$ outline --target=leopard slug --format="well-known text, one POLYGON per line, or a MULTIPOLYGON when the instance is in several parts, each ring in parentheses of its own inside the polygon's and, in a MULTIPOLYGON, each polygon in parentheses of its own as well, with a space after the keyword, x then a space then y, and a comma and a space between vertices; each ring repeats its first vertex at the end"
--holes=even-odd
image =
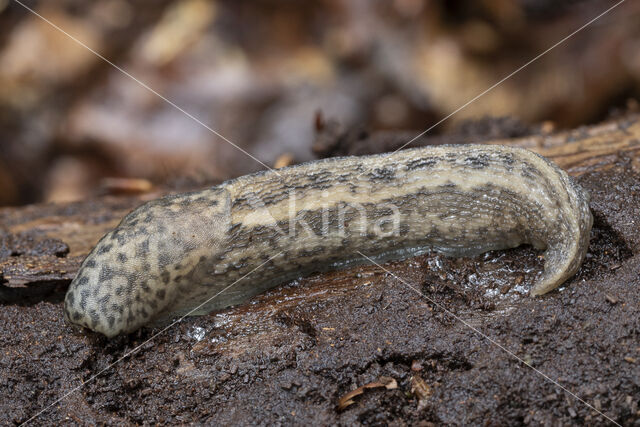
POLYGON ((452 256, 472 256, 491 250, 512 248, 525 243, 544 251, 544 270, 530 291, 532 296, 548 293, 576 273, 586 253, 592 221, 587 193, 556 165, 529 150, 499 145, 459 145, 418 148, 378 155, 324 159, 282 169, 243 176, 201 191, 169 196, 146 203, 128 214, 115 229, 104 236, 83 262, 66 295, 63 311, 68 322, 94 330, 110 337, 182 315, 206 301, 193 315, 204 314, 240 303, 280 283, 315 272, 368 263, 361 253, 378 262, 403 259, 434 250, 452 256))

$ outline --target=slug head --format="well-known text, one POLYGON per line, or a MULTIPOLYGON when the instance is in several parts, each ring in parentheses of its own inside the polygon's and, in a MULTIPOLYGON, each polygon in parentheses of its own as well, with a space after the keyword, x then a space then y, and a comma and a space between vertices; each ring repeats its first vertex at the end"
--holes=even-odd
POLYGON ((227 191, 221 187, 214 187, 204 191, 171 196, 147 203, 127 215, 117 227, 103 237, 84 261, 66 294, 64 305, 65 319, 72 324, 82 326, 101 333, 109 337, 133 331, 157 318, 158 314, 180 301, 189 291, 178 287, 178 280, 205 258, 213 256, 222 248, 226 241, 229 224, 230 199, 227 191))

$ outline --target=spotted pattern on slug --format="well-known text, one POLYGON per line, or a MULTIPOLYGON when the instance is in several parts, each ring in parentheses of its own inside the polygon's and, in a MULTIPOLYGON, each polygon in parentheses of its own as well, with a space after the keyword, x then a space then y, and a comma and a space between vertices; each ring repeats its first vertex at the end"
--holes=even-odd
POLYGON ((115 229, 103 237, 83 263, 66 296, 64 307, 66 320, 110 336, 135 331, 143 325, 181 316, 265 263, 258 270, 203 306, 196 314, 202 314, 238 304, 278 284, 309 273, 367 263, 357 252, 361 252, 380 262, 411 257, 433 249, 452 256, 473 255, 491 250, 510 248, 526 243, 545 250, 545 270, 530 292, 539 296, 557 287, 577 271, 585 255, 592 221, 587 193, 553 163, 528 150, 496 145, 460 145, 419 148, 381 155, 327 159, 282 169, 245 176, 202 191, 176 195, 149 202, 127 215, 115 229))

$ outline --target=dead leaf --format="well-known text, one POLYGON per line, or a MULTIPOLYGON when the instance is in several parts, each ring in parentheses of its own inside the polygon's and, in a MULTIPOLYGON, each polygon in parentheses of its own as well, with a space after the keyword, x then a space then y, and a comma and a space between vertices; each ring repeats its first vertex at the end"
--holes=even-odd
POLYGON ((612 304, 617 304, 618 300, 618 299, 613 296, 609 295, 610 294, 605 294, 605 296, 606 300, 612 304))
POLYGON ((411 376, 411 391, 418 399, 418 409, 421 409, 426 406, 428 399, 432 393, 431 387, 418 375, 411 376))
POLYGON ((377 381, 366 384, 351 391, 342 396, 338 402, 337 408, 340 412, 355 402, 353 398, 362 394, 363 394, 365 389, 381 388, 383 387, 389 390, 396 389, 398 386, 397 381, 391 377, 381 376, 377 381))
POLYGON ((388 390, 396 389, 398 386, 397 382, 394 378, 385 376, 381 376, 378 381, 383 384, 384 384, 385 388, 390 389, 388 390))
POLYGON ((119 178, 111 177, 109 178, 104 178, 101 182, 102 189, 105 193, 113 195, 120 194, 139 194, 146 193, 152 190, 153 184, 149 181, 145 179, 127 178, 119 178))
POLYGON ((294 162, 294 156, 290 153, 284 153, 277 158, 274 164, 274 169, 278 169, 292 165, 294 162))

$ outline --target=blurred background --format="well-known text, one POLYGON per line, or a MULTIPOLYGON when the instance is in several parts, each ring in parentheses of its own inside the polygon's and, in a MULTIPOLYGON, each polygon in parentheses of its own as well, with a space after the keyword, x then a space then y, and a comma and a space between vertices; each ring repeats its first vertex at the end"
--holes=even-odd
MULTIPOLYGON (((297 163, 314 158, 312 147, 318 112, 344 126, 374 130, 414 130, 417 135, 616 3, 603 1, 503 0, 458 1, 444 0, 326 0, 315 2, 283 0, 232 1, 178 0, 20 1, 269 166, 286 157, 297 163)), ((0 206, 79 200, 112 191, 147 191, 150 186, 178 187, 212 183, 265 168, 260 164, 14 1, 0 0, 0 206)), ((548 132, 593 123, 628 110, 636 110, 640 87, 640 2, 629 0, 431 131, 430 136, 453 131, 472 119, 508 116, 524 128, 535 125, 548 132)))

